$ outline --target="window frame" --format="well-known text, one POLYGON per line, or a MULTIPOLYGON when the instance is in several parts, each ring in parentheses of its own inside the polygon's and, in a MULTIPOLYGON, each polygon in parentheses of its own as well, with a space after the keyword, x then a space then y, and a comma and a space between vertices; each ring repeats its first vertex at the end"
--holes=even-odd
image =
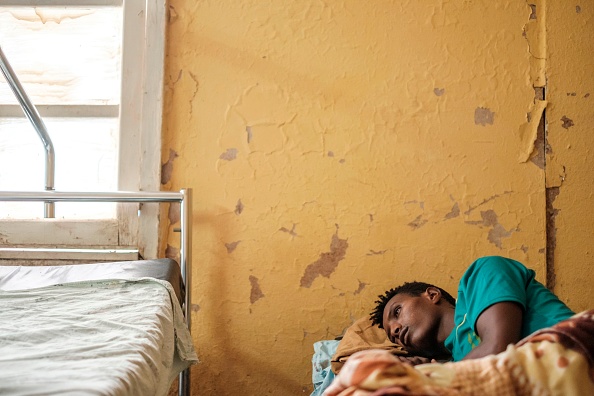
MULTIPOLYGON (((166 0, 0 0, 0 6, 123 6, 121 82, 121 95, 119 109, 119 123, 120 133, 118 163, 118 191, 160 191, 161 138, 165 47, 166 0)), ((47 245, 66 247, 92 247, 100 249, 137 248, 142 258, 156 258, 158 252, 159 204, 142 204, 120 203, 117 207, 117 218, 101 220, 75 220, 53 219, 25 220, 0 220, 0 242, 3 246, 18 247, 47 245)), ((37 108, 42 117, 56 112, 57 107, 48 105, 37 108)), ((81 106, 65 106, 57 112, 77 114, 81 106)), ((39 259, 50 258, 40 248, 39 259)), ((16 111, 12 104, 3 113, 16 111)), ((106 113, 113 114, 114 110, 107 107, 106 113)), ((102 259, 105 254, 97 254, 97 259, 102 259)), ((4 252, 0 258, 8 258, 4 252)), ((84 257, 90 259, 88 251, 84 257)))

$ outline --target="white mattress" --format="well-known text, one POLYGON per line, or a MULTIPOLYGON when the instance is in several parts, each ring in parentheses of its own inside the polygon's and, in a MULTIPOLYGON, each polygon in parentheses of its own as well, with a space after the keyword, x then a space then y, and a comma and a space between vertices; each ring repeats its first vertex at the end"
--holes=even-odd
POLYGON ((169 282, 149 278, 134 280, 111 280, 75 282, 27 290, 0 291, 0 395, 165 395, 175 377, 184 369, 198 361, 191 338, 183 320, 183 314, 169 282))

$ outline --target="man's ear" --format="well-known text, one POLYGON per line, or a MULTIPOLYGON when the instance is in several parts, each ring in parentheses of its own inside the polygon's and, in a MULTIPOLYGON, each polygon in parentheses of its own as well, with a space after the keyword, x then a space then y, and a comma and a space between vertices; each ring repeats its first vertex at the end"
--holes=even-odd
POLYGON ((442 293, 441 292, 438 288, 434 287, 431 286, 426 289, 426 294, 429 299, 432 303, 437 304, 439 303, 442 297, 442 293))

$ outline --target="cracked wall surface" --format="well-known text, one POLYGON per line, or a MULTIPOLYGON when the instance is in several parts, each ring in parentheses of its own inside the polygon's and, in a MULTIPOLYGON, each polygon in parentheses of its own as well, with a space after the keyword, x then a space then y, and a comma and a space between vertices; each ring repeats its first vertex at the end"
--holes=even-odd
POLYGON ((592 188, 594 173, 593 131, 594 127, 594 79, 592 73, 594 69, 594 39, 594 5, 590 2, 560 2, 548 1, 546 7, 547 63, 547 98, 550 104, 547 108, 546 182, 548 194, 551 198, 548 205, 551 221, 548 228, 552 251, 548 252, 552 285, 556 293, 576 309, 581 310, 591 307, 594 300, 594 292, 589 285, 592 275, 594 252, 591 247, 594 236, 594 194, 592 188))
MULTIPOLYGON (((592 180, 588 166, 591 162, 587 133, 591 120, 592 77, 580 68, 576 76, 566 80, 573 59, 589 63, 592 9, 587 5, 553 6, 543 1, 490 1, 446 0, 438 2, 277 1, 213 1, 169 0, 168 15, 162 182, 164 189, 194 188, 192 332, 202 363, 192 368, 194 394, 298 395, 311 393, 311 359, 314 341, 334 338, 370 310, 378 294, 405 281, 419 280, 437 284, 454 294, 463 270, 478 256, 496 254, 518 259, 536 271, 539 281, 548 282, 578 310, 592 295, 577 298, 574 283, 587 278, 582 268, 575 272, 565 261, 588 262, 584 252, 594 221, 574 206, 592 199, 584 180, 592 180), (583 233, 574 244, 573 227, 583 233)), ((164 255, 178 256, 178 212, 161 213, 170 223, 162 226, 164 255)))

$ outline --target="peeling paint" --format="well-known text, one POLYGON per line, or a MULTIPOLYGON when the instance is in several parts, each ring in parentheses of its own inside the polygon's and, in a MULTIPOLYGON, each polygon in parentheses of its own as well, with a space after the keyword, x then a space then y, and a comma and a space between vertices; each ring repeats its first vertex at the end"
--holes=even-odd
POLYGON ((234 212, 236 215, 240 215, 243 212, 244 206, 241 200, 242 199, 239 199, 236 205, 234 212))
POLYGON ((53 9, 44 9, 35 7, 33 10, 33 14, 26 8, 21 9, 17 8, 10 9, 9 13, 16 19, 33 23, 40 21, 44 24, 51 22, 58 24, 69 20, 73 20, 90 15, 92 15, 92 11, 85 9, 61 9, 57 11, 53 9))
POLYGON ((526 39, 528 46, 528 52, 531 56, 530 61, 530 79, 534 87, 544 87, 546 84, 546 59, 547 55, 546 34, 545 17, 539 18, 540 13, 544 13, 545 7, 542 0, 539 0, 532 4, 527 4, 530 8, 530 12, 527 23, 523 26, 523 35, 526 39))
POLYGON ((427 223, 429 221, 427 220, 422 218, 422 215, 419 215, 411 222, 407 224, 409 226, 414 229, 417 229, 421 227, 427 223))
POLYGON ((359 285, 357 290, 355 290, 353 294, 355 295, 359 294, 364 290, 367 285, 366 283, 359 281, 359 285))
POLYGON ((562 186, 562 185, 565 180, 566 176, 566 167, 563 165, 556 165, 555 167, 551 166, 547 166, 547 171, 546 186, 547 188, 552 187, 558 187, 562 186))
POLYGON ((253 137, 252 128, 252 127, 248 125, 247 127, 246 125, 247 141, 248 144, 251 143, 253 137))
POLYGON ((168 258, 175 260, 179 262, 179 248, 172 246, 169 244, 167 244, 167 247, 165 251, 165 257, 168 258))
POLYGON ((556 233, 557 233, 556 222, 556 218, 560 210, 555 208, 553 205, 555 200, 560 192, 559 187, 552 187, 550 188, 546 188, 546 285, 550 290, 554 290, 556 284, 555 265, 556 233))
POLYGON ((169 25, 170 24, 174 23, 178 18, 178 15, 174 7, 175 6, 169 5, 167 16, 169 25))
POLYGON ((445 218, 446 220, 454 218, 459 217, 460 213, 459 203, 458 205, 457 201, 453 206, 450 212, 446 214, 445 218))
POLYGON ((177 152, 173 151, 175 150, 170 149, 169 152, 169 157, 166 163, 162 164, 161 171, 161 184, 167 184, 170 180, 172 175, 173 169, 173 162, 178 156, 177 152))
POLYGON ((529 16, 529 19, 532 20, 536 20, 537 18, 536 9, 536 5, 534 4, 529 4, 530 8, 531 8, 531 12, 529 16))
POLYGON ((524 163, 528 161, 534 153, 536 155, 536 143, 538 136, 539 126, 541 122, 545 109, 547 105, 547 101, 541 100, 536 100, 529 114, 527 123, 521 125, 519 131, 520 140, 521 140, 520 146, 522 150, 519 156, 519 162, 524 163))
POLYGON ((491 227, 487 237, 488 241, 496 246, 500 249, 502 248, 502 239, 507 238, 511 236, 513 230, 507 231, 498 221, 498 217, 495 211, 491 210, 481 211, 481 221, 466 221, 467 224, 478 225, 487 227, 491 227))
POLYGON ((572 119, 570 119, 564 115, 561 119, 562 123, 562 125, 561 126, 566 129, 568 129, 573 126, 574 126, 574 123, 572 119))
POLYGON ((168 214, 168 218, 171 225, 175 224, 179 222, 181 218, 181 209, 179 204, 170 204, 169 207, 168 214))
POLYGON ((235 148, 228 148, 225 153, 222 153, 219 157, 219 159, 222 159, 227 161, 231 161, 236 159, 237 158, 238 150, 235 148))
POLYGON ((376 251, 371 249, 370 249, 368 253, 365 255, 369 256, 376 255, 381 255, 385 254, 386 251, 387 253, 387 250, 376 251))
MULTIPOLYGON (((545 134, 546 116, 546 111, 543 110, 543 112, 541 116, 537 127, 537 131, 536 138, 534 142, 534 147, 533 152, 530 156, 530 161, 538 167, 543 170, 545 169, 546 154, 550 151, 550 147, 547 143, 545 134)), ((544 88, 540 88, 536 87, 535 92, 536 100, 544 100, 544 94, 545 96, 544 88)), ((528 120, 530 123, 531 119, 528 120)), ((527 113, 530 115, 532 113, 527 113)))
POLYGON ((474 118, 474 122, 477 126, 478 125, 486 126, 488 124, 493 126, 495 113, 493 112, 488 108, 486 108, 480 107, 475 109, 474 118))
POLYGON ((344 259, 348 245, 348 241, 345 239, 340 239, 338 236, 338 225, 336 225, 336 231, 332 238, 330 245, 330 252, 321 253, 319 259, 313 263, 308 265, 305 270, 300 282, 301 287, 309 288, 318 276, 322 276, 328 278, 334 272, 340 261, 344 259))
POLYGON ((199 312, 201 308, 200 305, 196 304, 191 304, 191 311, 194 312, 199 312))
POLYGON ((193 112, 193 106, 192 104, 198 93, 199 89, 199 82, 198 80, 192 72, 187 73, 191 76, 190 77, 194 83, 194 90, 189 100, 189 111, 190 119, 192 118, 193 112))
POLYGON ((466 215, 468 215, 473 211, 479 207, 493 200, 503 196, 504 195, 510 194, 513 192, 511 191, 505 191, 501 194, 497 194, 485 199, 480 203, 477 205, 471 207, 463 213, 466 215))
POLYGON ((284 232, 285 232, 289 234, 293 237, 295 237, 299 235, 295 232, 296 224, 293 224, 292 228, 290 230, 285 227, 282 227, 278 230, 284 232))
POLYGON ((443 88, 434 88, 434 91, 433 91, 435 95, 439 97, 440 96, 441 96, 445 93, 445 89, 443 88))
POLYGON ((235 242, 225 243, 226 250, 227 248, 227 253, 229 253, 229 254, 233 252, 241 241, 233 241, 235 242))
POLYGON ((408 201, 404 202, 405 205, 410 204, 418 204, 420 208, 424 210, 424 201, 423 201, 411 200, 413 201, 408 201))
POLYGON ((253 304, 257 301, 265 296, 262 291, 259 285, 259 280, 255 276, 251 275, 250 274, 249 279, 251 285, 250 302, 252 304, 253 304))

